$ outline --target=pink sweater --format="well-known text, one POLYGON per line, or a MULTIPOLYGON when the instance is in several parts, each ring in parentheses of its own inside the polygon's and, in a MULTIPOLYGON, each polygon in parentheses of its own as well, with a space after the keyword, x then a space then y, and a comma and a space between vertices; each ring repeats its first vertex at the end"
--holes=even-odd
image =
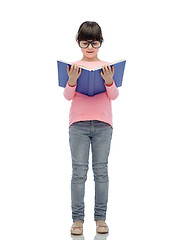
MULTIPOLYGON (((81 94, 75 91, 76 87, 77 86, 71 87, 67 82, 67 84, 64 91, 64 97, 68 100, 72 100, 70 111, 69 122, 69 126, 76 122, 80 121, 97 120, 108 123, 109 124, 113 127, 112 118, 112 107, 111 100, 115 100, 118 97, 119 93, 117 87, 116 88, 114 81, 112 85, 113 86, 106 86, 106 92, 95 95, 92 97, 88 97, 87 95, 81 94)), ((108 64, 107 62, 101 61, 89 62, 91 61, 78 61, 74 63, 88 68, 93 69, 100 66, 108 64)))

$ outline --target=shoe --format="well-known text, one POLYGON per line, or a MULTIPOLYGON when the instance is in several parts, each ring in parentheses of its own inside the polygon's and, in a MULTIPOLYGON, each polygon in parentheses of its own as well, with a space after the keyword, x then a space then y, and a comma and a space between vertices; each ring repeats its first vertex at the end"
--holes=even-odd
POLYGON ((109 232, 109 229, 106 223, 104 222, 106 221, 101 220, 97 220, 96 223, 96 232, 101 234, 105 234, 109 232))
POLYGON ((75 221, 72 226, 71 229, 71 234, 74 235, 82 235, 83 233, 83 223, 79 221, 75 221))

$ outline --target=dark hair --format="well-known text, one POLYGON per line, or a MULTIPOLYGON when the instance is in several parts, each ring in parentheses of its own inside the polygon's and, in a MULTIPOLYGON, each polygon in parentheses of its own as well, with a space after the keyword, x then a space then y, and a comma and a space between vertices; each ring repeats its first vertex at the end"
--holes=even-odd
POLYGON ((99 24, 93 21, 85 21, 87 22, 83 22, 79 28, 76 38, 78 40, 89 40, 98 41, 102 42, 103 40, 102 32, 101 27, 98 25, 99 24))

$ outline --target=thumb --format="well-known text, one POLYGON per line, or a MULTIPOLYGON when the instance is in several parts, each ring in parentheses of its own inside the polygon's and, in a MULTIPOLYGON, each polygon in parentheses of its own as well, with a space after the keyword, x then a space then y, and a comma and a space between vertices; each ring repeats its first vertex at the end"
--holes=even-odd
POLYGON ((114 73, 114 66, 112 66, 112 73, 114 73))
POLYGON ((67 73, 69 73, 69 65, 67 65, 67 73))
POLYGON ((79 68, 78 72, 78 76, 82 75, 81 74, 81 68, 79 68))

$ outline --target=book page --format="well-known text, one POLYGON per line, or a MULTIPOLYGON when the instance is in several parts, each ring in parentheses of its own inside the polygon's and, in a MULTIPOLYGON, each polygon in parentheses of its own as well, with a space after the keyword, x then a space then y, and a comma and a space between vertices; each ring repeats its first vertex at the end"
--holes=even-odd
MULTIPOLYGON (((102 65, 96 68, 92 69, 90 69, 84 66, 80 65, 78 66, 82 69, 84 69, 90 71, 95 71, 101 69, 102 69, 103 66, 106 66, 104 65, 102 65)), ((116 62, 109 63, 110 66, 124 61, 126 60, 120 60, 118 61, 114 61, 116 62)), ((69 63, 68 61, 68 63, 61 60, 57 60, 64 63, 68 65, 72 65, 72 63, 69 63)))
MULTIPOLYGON (((108 64, 111 66, 118 63, 125 61, 126 60, 121 60, 117 61, 110 63, 108 64)), ((98 67, 92 70, 97 70, 102 68, 102 66, 105 66, 103 65, 99 67, 98 67)))

